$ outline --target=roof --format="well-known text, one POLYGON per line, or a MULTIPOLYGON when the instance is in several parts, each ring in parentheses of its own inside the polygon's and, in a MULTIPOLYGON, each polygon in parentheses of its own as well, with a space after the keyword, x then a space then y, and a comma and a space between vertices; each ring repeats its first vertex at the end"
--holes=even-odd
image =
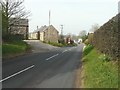
POLYGON ((40 31, 41 32, 47 29, 49 27, 45 25, 43 26, 42 26, 33 32, 37 32, 40 31))
POLYGON ((42 26, 33 32, 39 32, 37 31, 43 32, 47 30, 48 28, 52 27, 53 28, 58 32, 56 28, 52 25, 48 26, 44 25, 45 26, 42 26))
POLYGON ((52 27, 53 28, 58 32, 56 28, 52 25, 48 26, 44 25, 45 26, 40 26, 42 27, 37 30, 41 32, 48 30, 47 29, 52 27))
POLYGON ((53 27, 58 33, 58 30, 52 25, 48 26, 51 27, 53 27))
POLYGON ((41 32, 47 30, 47 28, 50 26, 43 25, 45 26, 42 26, 37 30, 41 32))

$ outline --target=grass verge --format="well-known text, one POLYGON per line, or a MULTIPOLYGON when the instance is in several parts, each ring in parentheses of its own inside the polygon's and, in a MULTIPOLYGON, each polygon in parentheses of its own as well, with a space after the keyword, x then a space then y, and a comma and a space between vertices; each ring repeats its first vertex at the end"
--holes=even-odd
POLYGON ((53 42, 48 42, 48 43, 44 41, 42 42, 45 43, 49 44, 53 46, 61 47, 70 46, 76 46, 78 45, 74 43, 72 44, 65 44, 53 42))
POLYGON ((90 51, 92 52, 90 52, 85 56, 84 56, 82 60, 83 62, 83 68, 82 72, 84 75, 83 74, 84 78, 84 83, 82 87, 87 88, 118 88, 118 63, 117 61, 109 61, 103 60, 106 58, 101 58, 101 56, 105 56, 104 55, 100 53, 99 53, 95 48, 90 51))
POLYGON ((30 49, 30 47, 26 42, 22 41, 14 41, 10 42, 4 43, 2 45, 2 51, 3 59, 5 57, 14 56, 19 54, 24 53, 29 49, 30 49))

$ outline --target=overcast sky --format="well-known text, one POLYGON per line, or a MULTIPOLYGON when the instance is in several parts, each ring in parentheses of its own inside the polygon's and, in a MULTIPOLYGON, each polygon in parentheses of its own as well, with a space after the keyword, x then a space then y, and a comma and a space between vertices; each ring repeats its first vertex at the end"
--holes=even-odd
POLYGON ((31 32, 35 30, 36 30, 37 26, 41 27, 43 25, 49 25, 49 9, 51 12, 51 23, 59 32, 60 34, 60 26, 61 24, 64 25, 63 32, 65 34, 70 33, 74 34, 78 34, 81 30, 84 30, 89 31, 92 25, 96 23, 97 23, 100 25, 102 25, 118 13, 118 1, 120 0, 25 0, 24 4, 25 4, 26 9, 31 11, 31 15, 29 18, 29 31, 31 32))

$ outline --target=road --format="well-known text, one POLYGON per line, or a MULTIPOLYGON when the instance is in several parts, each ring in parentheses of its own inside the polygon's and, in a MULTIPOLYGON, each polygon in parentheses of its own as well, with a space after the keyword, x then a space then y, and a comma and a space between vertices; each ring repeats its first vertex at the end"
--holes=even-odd
POLYGON ((1 81, 0 79, 0 83, 2 83, 2 87, 5 88, 73 88, 75 87, 74 83, 75 84, 76 71, 80 66, 80 61, 82 54, 82 50, 83 46, 82 44, 75 47, 70 47, 58 48, 51 51, 45 52, 32 53, 30 54, 18 57, 15 58, 6 62, 3 62, 2 67, 2 75, 3 79, 1 81))
POLYGON ((60 47, 56 47, 48 44, 43 43, 39 40, 23 40, 32 46, 32 52, 35 53, 42 52, 51 51, 59 48, 60 47))

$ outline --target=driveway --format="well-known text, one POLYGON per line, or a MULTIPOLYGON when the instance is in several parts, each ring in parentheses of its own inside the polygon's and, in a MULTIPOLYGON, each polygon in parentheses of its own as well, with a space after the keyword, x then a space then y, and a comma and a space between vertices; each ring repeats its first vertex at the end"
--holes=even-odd
POLYGON ((60 47, 56 47, 48 44, 43 43, 39 40, 23 40, 32 46, 32 52, 35 53, 42 52, 46 52, 58 49, 60 47))

